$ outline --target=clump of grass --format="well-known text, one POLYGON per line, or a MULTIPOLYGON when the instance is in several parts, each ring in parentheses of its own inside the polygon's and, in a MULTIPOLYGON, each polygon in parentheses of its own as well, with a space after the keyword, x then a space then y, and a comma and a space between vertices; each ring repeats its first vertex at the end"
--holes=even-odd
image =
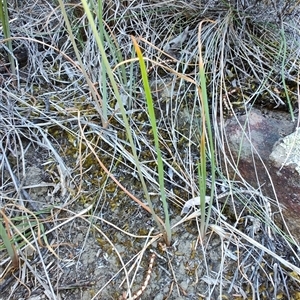
MULTIPOLYGON (((154 131, 155 144, 157 153, 158 160, 159 178, 161 190, 161 194, 165 215, 165 220, 162 225, 158 217, 155 212, 151 201, 149 195, 144 178, 142 174, 140 163, 138 157, 136 147, 132 135, 127 114, 118 89, 117 87, 117 83, 114 77, 103 46, 104 30, 103 26, 100 26, 100 31, 98 30, 91 13, 88 3, 86 1, 82 1, 88 19, 101 54, 102 66, 102 74, 107 74, 110 80, 120 110, 123 118, 128 139, 129 139, 134 159, 143 188, 146 199, 152 215, 158 226, 164 234, 166 231, 165 242, 170 246, 171 240, 170 223, 165 193, 164 194, 163 173, 163 166, 158 144, 158 140, 156 132, 154 111, 148 82, 145 76, 146 69, 138 49, 137 47, 136 50, 138 52, 141 65, 143 78, 150 117, 151 124, 154 131)), ((106 75, 102 79, 102 86, 106 85, 106 75)), ((98 15, 100 21, 102 19, 101 10, 99 10, 100 15, 98 15)), ((102 2, 98 0, 98 7, 102 6, 102 2)), ((105 110, 107 110, 107 102, 104 106, 105 110)))
MULTIPOLYGON (((285 246, 289 239, 275 227, 265 209, 268 200, 244 182, 235 183, 216 173, 215 151, 220 159, 227 160, 224 149, 226 139, 223 135, 224 109, 223 101, 227 98, 229 112, 235 113, 234 102, 245 104, 254 103, 262 92, 272 93, 272 89, 267 85, 278 70, 288 79, 294 76, 285 72, 293 69, 298 56, 291 60, 292 50, 288 47, 280 52, 277 43, 263 43, 258 37, 266 31, 273 40, 279 35, 272 34, 271 27, 245 22, 233 5, 221 4, 215 19, 215 4, 205 3, 205 12, 199 13, 198 1, 172 1, 168 7, 162 2, 156 1, 151 5, 115 1, 115 5, 109 5, 109 11, 102 10, 104 1, 84 1, 85 12, 75 27, 66 25, 69 39, 64 43, 58 56, 51 54, 53 61, 41 62, 37 56, 32 59, 32 75, 24 85, 25 93, 19 94, 1 91, 10 108, 9 113, 14 110, 13 121, 22 120, 6 128, 16 126, 23 138, 9 139, 8 149, 14 153, 22 153, 17 163, 25 179, 27 163, 25 152, 32 147, 27 145, 18 151, 14 151, 14 140, 29 140, 35 148, 42 147, 51 154, 44 163, 45 171, 54 181, 52 199, 56 204, 49 218, 56 224, 50 232, 63 232, 62 224, 73 224, 78 219, 89 225, 78 256, 72 262, 79 261, 87 241, 96 232, 106 240, 102 245, 107 253, 100 252, 99 258, 116 253, 128 285, 126 294, 129 298, 133 295, 135 275, 130 281, 131 273, 140 273, 140 265, 145 253, 165 233, 166 244, 171 244, 173 234, 186 222, 190 230, 200 222, 199 232, 195 228, 195 240, 202 239, 203 263, 207 294, 211 297, 217 289, 221 298, 226 275, 225 263, 236 259, 237 270, 229 288, 231 295, 237 287, 243 290, 245 284, 250 284, 253 296, 258 289, 257 270, 270 264, 269 257, 279 259, 263 247, 268 242, 277 251, 277 246, 269 234, 270 227, 285 246), (217 275, 212 274, 208 260, 209 242, 216 236, 209 231, 220 235, 222 259, 217 275), (168 222, 179 214, 180 209, 190 197, 200 199, 195 205, 201 204, 201 208, 171 226, 168 222), (131 199, 152 214, 158 233, 148 228, 148 224, 131 199), (136 59, 129 34, 141 35, 138 48, 144 53, 136 59), (242 232, 247 231, 251 222, 262 232, 255 236, 256 244, 242 232), (77 31, 79 27, 84 30, 86 41, 78 46, 77 31), (261 49, 273 66, 266 66, 264 58, 256 56, 257 49, 261 49), (199 22, 205 15, 214 18, 214 22, 204 22, 198 27, 199 22), (259 83, 248 89, 246 78, 250 78, 259 83), (122 234, 128 236, 129 242, 117 241, 122 234), (138 239, 146 240, 140 252, 138 239), (121 252, 115 244, 120 243, 127 251, 121 252), (76 56, 77 63, 63 52, 76 56), (73 211, 84 204, 85 210, 73 211), (135 235, 137 226, 143 233, 135 235), (225 188, 226 196, 220 194, 225 188), (183 11, 182 2, 187 4, 183 11), (238 92, 232 91, 239 85, 238 92), (164 214, 164 221, 158 217, 164 214), (267 259, 262 252, 269 254, 267 259), (43 83, 48 89, 42 89, 43 83), (140 67, 135 63, 140 60, 140 67), (105 224, 105 231, 100 229, 105 224), (240 189, 245 185, 246 191, 240 189)), ((43 24, 49 30, 64 32, 61 20, 55 19, 58 14, 56 9, 43 24), (51 30, 51 22, 60 25, 51 30)), ((187 260, 188 264, 200 259, 199 252, 193 244, 193 253, 187 260)), ((95 298, 117 277, 118 272, 97 291, 95 298)), ((70 7, 60 3, 67 24, 70 7)), ((171 247, 160 255, 168 258, 171 247)), ((45 266, 43 275, 46 279, 49 269, 45 266)), ((286 270, 279 268, 282 278, 286 275, 286 270)), ((196 269, 192 272, 197 276, 204 273, 196 269)), ((282 260, 282 265, 291 268, 290 264, 282 260)), ((48 275, 47 284, 54 290, 48 275)), ((186 243, 177 235, 179 243, 186 243)), ((1 111, 8 111, 6 107, 1 107, 1 111)), ((63 243, 59 238, 55 245, 63 243)), ((178 258, 174 251, 173 260, 178 258)), ((10 183, 7 190, 11 193, 10 183)), ((72 225, 68 230, 72 233, 72 225)))

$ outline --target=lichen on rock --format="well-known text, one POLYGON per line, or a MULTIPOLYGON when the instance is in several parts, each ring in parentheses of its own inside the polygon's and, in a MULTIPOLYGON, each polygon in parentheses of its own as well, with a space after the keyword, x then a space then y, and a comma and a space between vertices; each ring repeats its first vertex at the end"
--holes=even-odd
POLYGON ((270 156, 270 159, 276 167, 282 168, 284 166, 290 166, 295 167, 295 169, 299 174, 300 176, 300 130, 299 127, 296 131, 289 135, 285 137, 278 143, 276 143, 270 156))

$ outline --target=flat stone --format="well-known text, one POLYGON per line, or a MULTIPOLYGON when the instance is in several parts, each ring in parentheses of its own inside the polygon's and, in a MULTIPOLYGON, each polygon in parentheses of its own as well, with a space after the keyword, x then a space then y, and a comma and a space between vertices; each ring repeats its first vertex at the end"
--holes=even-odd
MULTIPOLYGON (((225 122, 225 133, 227 140, 226 151, 231 163, 237 166, 239 174, 232 167, 229 171, 232 178, 239 180, 242 178, 254 187, 259 188, 263 194, 279 202, 284 207, 283 214, 287 223, 288 227, 292 234, 300 240, 300 223, 297 221, 300 214, 300 130, 295 130, 295 124, 291 122, 289 113, 272 111, 267 114, 262 113, 260 110, 253 109, 245 115, 236 117, 232 117, 225 122)), ((224 167, 224 159, 222 164, 224 167)))

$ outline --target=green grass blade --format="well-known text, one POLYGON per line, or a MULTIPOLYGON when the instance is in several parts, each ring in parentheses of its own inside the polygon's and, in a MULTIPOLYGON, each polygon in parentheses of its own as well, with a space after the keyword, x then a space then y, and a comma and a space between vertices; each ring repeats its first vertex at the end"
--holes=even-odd
POLYGON ((281 47, 280 52, 283 51, 283 55, 281 67, 282 84, 284 89, 285 95, 287 99, 287 102, 291 116, 292 120, 293 123, 295 119, 295 118, 291 101, 289 96, 289 92, 287 86, 286 87, 285 74, 285 66, 286 62, 287 46, 286 39, 284 30, 283 27, 280 31, 281 36, 282 38, 281 43, 281 47))
POLYGON ((147 104, 147 108, 153 133, 155 148, 157 155, 158 173, 161 199, 164 211, 165 218, 166 240, 167 244, 170 244, 171 240, 170 220, 167 201, 166 196, 164 182, 164 173, 163 162, 159 144, 159 141, 157 129, 156 120, 153 101, 150 87, 148 78, 147 71, 144 59, 140 49, 134 37, 132 37, 135 49, 139 59, 140 66, 145 94, 147 104))
POLYGON ((6 44, 10 52, 11 53, 8 53, 9 60, 12 74, 15 75, 16 75, 16 70, 15 63, 12 53, 13 55, 13 49, 12 45, 10 29, 9 22, 9 18, 7 6, 7 2, 6 0, 2 0, 1 2, 0 0, 0 19, 2 24, 3 30, 4 35, 6 39, 8 39, 6 44))
POLYGON ((201 172, 200 193, 201 219, 201 226, 200 224, 202 238, 204 236, 208 227, 211 213, 213 198, 214 200, 214 189, 216 172, 215 157, 214 143, 212 131, 212 125, 210 120, 210 116, 207 91, 207 87, 205 73, 205 69, 201 51, 202 47, 201 40, 201 35, 202 23, 205 21, 201 21, 199 28, 198 44, 199 54, 199 69, 200 85, 199 94, 201 99, 202 111, 202 133, 200 149, 201 158, 200 167, 201 172), (210 171, 211 175, 211 191, 210 200, 206 217, 205 216, 205 202, 206 182, 207 178, 206 169, 206 150, 209 156, 211 169, 210 171), (206 146, 206 142, 209 144, 206 146))
POLYGON ((0 222, 0 236, 7 251, 12 261, 14 266, 17 266, 18 264, 18 259, 16 254, 15 249, 12 243, 11 242, 6 230, 3 225, 1 219, 0 222))

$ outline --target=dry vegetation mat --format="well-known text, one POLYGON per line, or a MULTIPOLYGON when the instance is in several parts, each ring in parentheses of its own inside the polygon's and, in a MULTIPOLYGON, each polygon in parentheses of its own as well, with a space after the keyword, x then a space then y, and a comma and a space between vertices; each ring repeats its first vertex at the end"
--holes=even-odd
POLYGON ((0 45, 0 220, 0 299, 281 299, 300 299, 299 241, 285 228, 280 204, 243 180, 232 180, 226 171, 230 160, 225 151, 226 137, 223 130, 226 118, 247 113, 252 107, 287 110, 292 121, 296 121, 300 97, 299 86, 300 27, 299 4, 294 0, 261 2, 249 1, 108 1, 59 1, 11 1, 8 6, 12 52, 3 33, 0 45))

